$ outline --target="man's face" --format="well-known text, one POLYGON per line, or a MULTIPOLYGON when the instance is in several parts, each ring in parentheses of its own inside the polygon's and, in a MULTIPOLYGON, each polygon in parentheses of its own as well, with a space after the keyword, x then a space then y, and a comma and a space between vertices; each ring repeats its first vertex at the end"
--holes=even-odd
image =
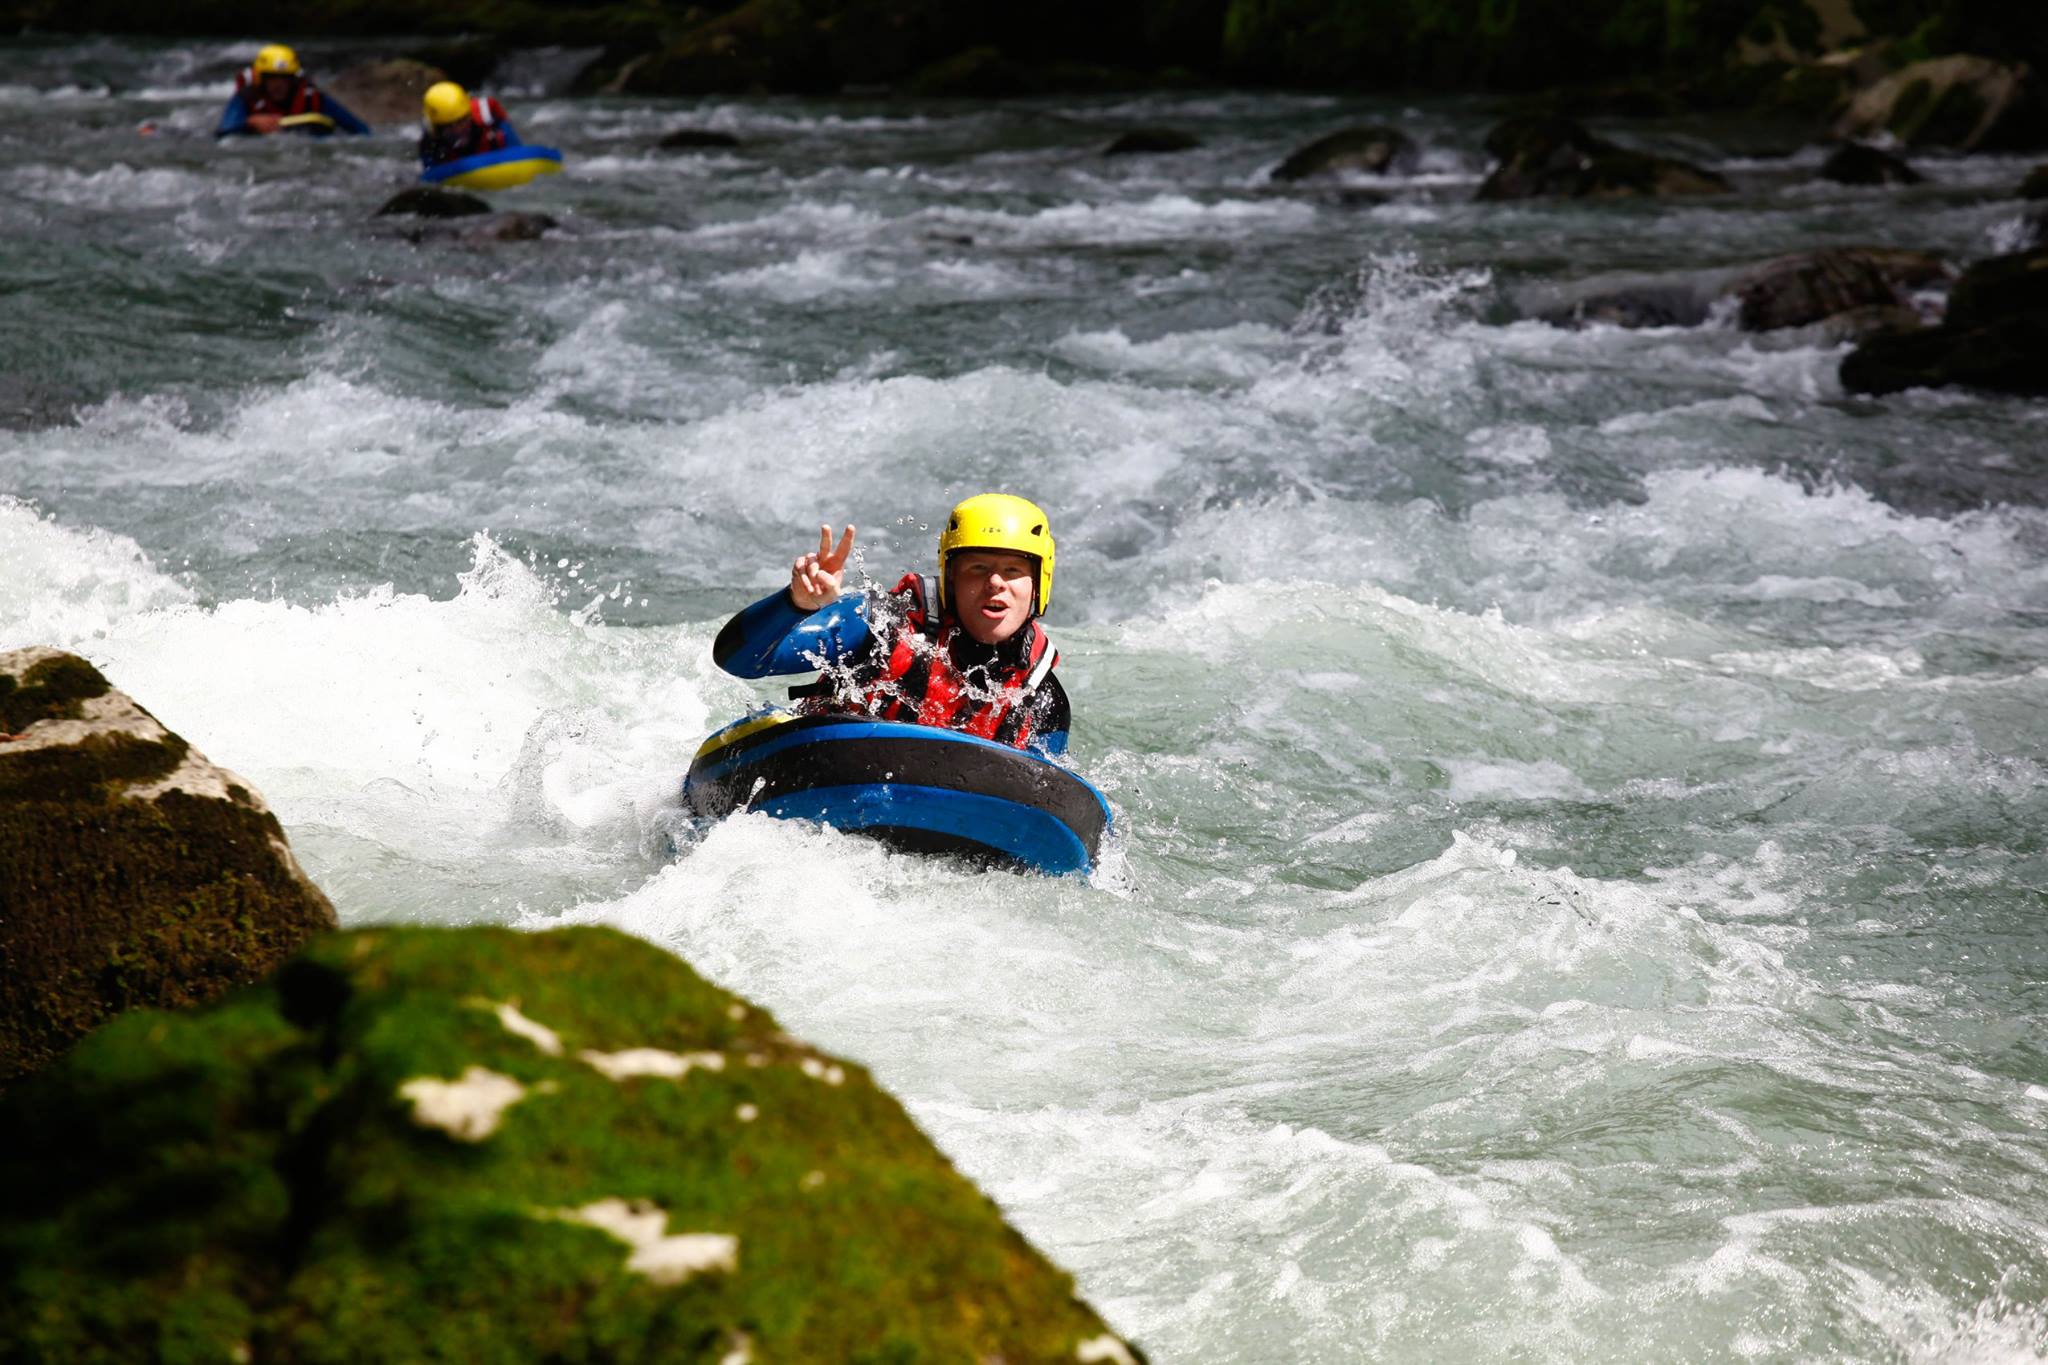
POLYGON ((279 73, 266 73, 262 78, 262 87, 266 99, 273 104, 286 104, 292 95, 293 80, 291 76, 279 73))
POLYGON ((999 644, 1017 633, 1031 616, 1038 565, 1032 557, 1010 551, 966 549, 948 557, 949 594, 956 616, 972 638, 985 645, 999 644))

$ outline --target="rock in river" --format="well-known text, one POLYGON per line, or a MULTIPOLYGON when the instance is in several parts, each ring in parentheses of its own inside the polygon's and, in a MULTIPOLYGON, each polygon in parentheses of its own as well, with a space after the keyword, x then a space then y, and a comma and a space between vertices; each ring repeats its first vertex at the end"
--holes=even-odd
POLYGON ((1724 193, 1732 187, 1718 174, 1676 159, 1628 150, 1597 137, 1572 120, 1550 115, 1530 115, 1508 119, 1489 132, 1485 147, 1498 163, 1476 194, 1479 200, 1504 200, 1543 196, 1608 198, 1613 197, 1670 196, 1724 193))
POLYGON ((1967 269, 1952 291, 1944 323, 1902 335, 1874 337, 1844 359, 1839 374, 1844 387, 1855 393, 1884 394, 1911 388, 1959 385, 2030 396, 2048 395, 2048 247, 1983 260, 1967 269))
POLYGON ((1189 133, 1172 128, 1149 127, 1130 129, 1120 134, 1103 149, 1103 154, 1107 156, 1150 154, 1167 154, 1199 148, 1202 144, 1201 139, 1189 133))
POLYGON ((735 149, 742 145, 735 135, 721 131, 692 128, 675 129, 664 135, 657 144, 659 150, 676 151, 735 149))
POLYGON ((1789 254, 1747 269, 1727 289, 1739 302, 1739 322, 1745 330, 1764 331, 1803 326, 1864 309, 1906 309, 1906 321, 1911 324, 1910 295, 1916 289, 1947 282, 1953 272, 1946 262, 1934 253, 1894 248, 1862 247, 1825 249, 1789 254))
POLYGON ((375 216, 403 215, 439 219, 484 215, 492 211, 487 201, 475 195, 433 186, 416 186, 402 191, 379 208, 375 216))
POLYGON ((1347 127, 1323 136, 1293 152, 1272 173, 1272 179, 1284 182, 1350 173, 1381 175, 1407 170, 1413 165, 1418 151, 1412 140, 1396 129, 1376 125, 1347 127))
POLYGON ((862 1067, 820 1054, 665 952, 612 930, 372 929, 324 937, 270 980, 201 1011, 129 1014, 84 1042, 67 1060, 0 1099, 0 1171, 11 1209, 0 1230, 0 1358, 30 1360, 899 1361, 1122 1362, 1141 1360, 944 1157, 862 1067))
POLYGON ((394 58, 368 62, 347 68, 325 84, 325 88, 368 124, 405 125, 416 123, 421 118, 421 100, 426 88, 449 77, 437 67, 411 59, 394 58))
POLYGON ((1831 153, 1818 172, 1819 178, 1836 183, 1864 186, 1881 185, 1907 185, 1921 183, 1924 178, 1903 159, 1867 143, 1847 142, 1831 153))
POLYGON ((1516 301, 1521 314, 1566 327, 1597 323, 1626 327, 1697 326, 1732 303, 1734 320, 1746 331, 1767 331, 1824 324, 1831 340, 1919 326, 1912 296, 1916 291, 1945 283, 1955 273, 1944 259, 1932 253, 1885 247, 1841 247, 1794 253, 1752 265, 1646 275, 1597 278, 1576 284, 1533 287, 1518 291, 1516 301))
POLYGON ((330 902, 302 873, 275 818, 245 782, 214 765, 108 682, 87 660, 51 649, 34 648, 0 654, 0 979, 0 1085, 39 1069, 106 1018, 124 1010, 202 1002, 266 974, 316 933, 336 925, 330 902))

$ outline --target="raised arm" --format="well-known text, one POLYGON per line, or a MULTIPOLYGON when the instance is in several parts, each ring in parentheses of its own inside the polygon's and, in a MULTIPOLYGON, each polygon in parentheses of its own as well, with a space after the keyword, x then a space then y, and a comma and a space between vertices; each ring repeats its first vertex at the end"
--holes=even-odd
POLYGON ((863 597, 840 597, 845 565, 853 544, 855 529, 849 525, 835 547, 828 528, 821 527, 819 549, 793 561, 789 586, 739 611, 721 630, 713 646, 714 662, 727 671, 741 677, 756 678, 811 671, 847 658, 870 638, 863 597))

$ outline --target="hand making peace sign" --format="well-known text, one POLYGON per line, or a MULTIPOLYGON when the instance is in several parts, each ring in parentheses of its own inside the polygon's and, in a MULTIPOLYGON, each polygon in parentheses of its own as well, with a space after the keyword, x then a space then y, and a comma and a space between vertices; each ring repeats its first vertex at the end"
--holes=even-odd
POLYGON ((833 545, 829 527, 821 524, 818 551, 800 556, 793 562, 789 590, 796 605, 806 612, 815 611, 837 599, 840 594, 844 571, 855 537, 855 527, 851 525, 845 527, 837 545, 833 545))

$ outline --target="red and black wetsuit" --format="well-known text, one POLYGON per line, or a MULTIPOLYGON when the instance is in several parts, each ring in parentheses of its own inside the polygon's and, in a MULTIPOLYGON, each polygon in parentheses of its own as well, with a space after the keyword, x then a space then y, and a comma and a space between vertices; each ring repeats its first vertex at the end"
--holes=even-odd
POLYGON ((419 153, 423 167, 430 167, 463 158, 522 144, 502 106, 495 98, 471 96, 469 120, 437 129, 423 130, 419 143, 419 153))
POLYGON ((763 677, 824 666, 825 672, 816 682, 790 691, 805 712, 813 714, 866 714, 882 719, 939 726, 1013 745, 1063 752, 1071 719, 1071 706, 1053 670, 1060 658, 1045 629, 1034 619, 1009 639, 992 646, 977 642, 950 613, 937 614, 935 581, 915 574, 905 576, 890 593, 872 599, 846 598, 805 615, 784 590, 750 606, 726 624, 714 645, 714 660, 728 671, 744 677, 763 677))

